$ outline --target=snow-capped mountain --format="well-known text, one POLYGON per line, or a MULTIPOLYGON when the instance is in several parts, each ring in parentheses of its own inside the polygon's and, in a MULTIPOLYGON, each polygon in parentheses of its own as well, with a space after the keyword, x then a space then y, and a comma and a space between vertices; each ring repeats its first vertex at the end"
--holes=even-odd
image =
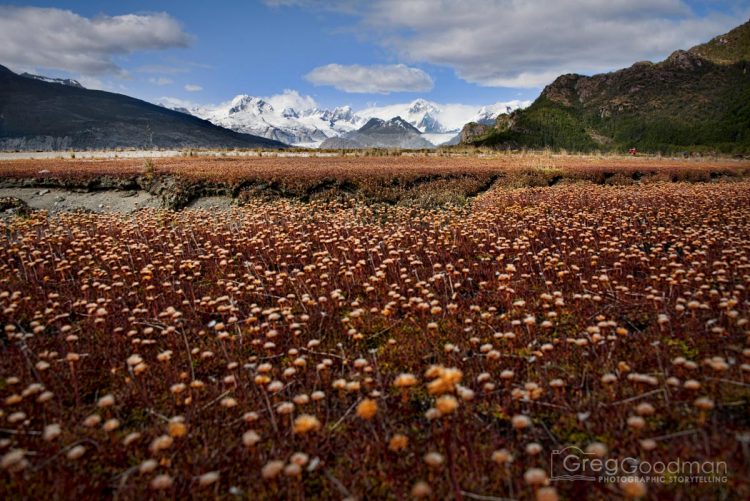
POLYGON ((498 114, 508 112, 520 107, 527 107, 531 102, 518 100, 507 102, 500 102, 480 107, 462 104, 440 104, 422 99, 418 99, 409 103, 367 108, 358 112, 359 116, 373 117, 387 120, 395 116, 400 116, 423 133, 423 137, 432 143, 438 145, 450 140, 457 135, 465 124, 471 122, 489 122, 493 123, 498 114))
POLYGON ((235 131, 257 135, 299 146, 319 146, 324 140, 358 130, 374 117, 386 121, 396 117, 401 117, 421 132, 423 138, 435 145, 441 144, 455 136, 467 122, 493 122, 496 115, 530 104, 523 101, 512 101, 479 107, 460 104, 441 104, 421 99, 409 103, 367 108, 356 112, 349 106, 338 107, 331 110, 320 108, 311 96, 302 96, 296 91, 286 90, 284 93, 264 98, 240 94, 230 101, 214 106, 193 105, 167 98, 162 99, 160 104, 176 110, 189 113, 235 131))
POLYGON ((329 137, 335 137, 358 128, 367 121, 356 115, 350 107, 340 107, 332 110, 320 109, 312 98, 301 96, 295 91, 285 91, 284 93, 266 98, 243 95, 239 95, 229 101, 216 106, 192 105, 169 99, 163 99, 160 104, 176 110, 189 113, 221 126, 240 132, 253 134, 299 146, 316 146, 329 137))
POLYGON ((358 128, 361 124, 350 108, 346 107, 329 110, 318 109, 315 102, 294 92, 286 92, 281 95, 264 98, 245 95, 240 95, 228 102, 215 106, 171 106, 168 102, 163 104, 179 111, 187 112, 216 124, 236 131, 260 136, 290 144, 305 146, 316 146, 326 139, 358 128))

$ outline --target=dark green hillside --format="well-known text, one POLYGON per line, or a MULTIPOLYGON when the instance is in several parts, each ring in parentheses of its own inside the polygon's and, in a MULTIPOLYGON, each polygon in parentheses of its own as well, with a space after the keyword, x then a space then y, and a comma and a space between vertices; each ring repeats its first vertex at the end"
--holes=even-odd
POLYGON ((170 148, 193 147, 220 148, 282 148, 287 146, 279 142, 256 136, 238 133, 215 125, 199 118, 119 94, 48 82, 16 74, 0 65, 0 150, 51 150, 117 148, 170 148))
POLYGON ((645 151, 717 151, 727 153, 750 153, 750 21, 728 33, 687 51, 677 51, 660 63, 641 62, 615 72, 591 76, 563 75, 546 87, 540 96, 529 108, 500 116, 494 128, 480 136, 468 134, 464 143, 498 147, 546 147, 584 151, 597 149, 610 150, 624 150, 634 146, 645 151))

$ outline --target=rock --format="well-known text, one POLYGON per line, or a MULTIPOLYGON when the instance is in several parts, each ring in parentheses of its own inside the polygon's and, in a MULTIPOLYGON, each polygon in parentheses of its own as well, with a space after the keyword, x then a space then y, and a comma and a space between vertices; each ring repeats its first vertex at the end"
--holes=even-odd
POLYGON ((471 122, 464 126, 460 133, 460 143, 465 144, 469 143, 478 138, 486 134, 494 128, 492 126, 471 122))
POLYGON ((11 214, 25 214, 31 211, 26 203, 21 199, 16 197, 8 196, 0 197, 0 212, 11 214))

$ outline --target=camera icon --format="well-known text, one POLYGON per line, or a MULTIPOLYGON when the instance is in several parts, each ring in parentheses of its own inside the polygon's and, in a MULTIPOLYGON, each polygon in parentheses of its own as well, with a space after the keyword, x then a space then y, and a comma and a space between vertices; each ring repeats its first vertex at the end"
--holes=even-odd
POLYGON ((550 481, 596 481, 598 477, 592 476, 588 466, 592 460, 596 458, 595 453, 588 453, 575 446, 569 446, 559 450, 553 450, 550 455, 550 481))

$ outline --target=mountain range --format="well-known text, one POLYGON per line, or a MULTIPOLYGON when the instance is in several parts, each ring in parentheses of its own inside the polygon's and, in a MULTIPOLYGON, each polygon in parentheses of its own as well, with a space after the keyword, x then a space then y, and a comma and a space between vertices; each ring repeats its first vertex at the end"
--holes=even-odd
POLYGON ((284 148, 285 144, 265 138, 228 130, 196 117, 119 94, 82 88, 78 82, 53 79, 31 75, 19 75, 0 65, 0 150, 50 150, 118 148, 122 147, 161 148, 201 147, 212 148, 236 147, 241 148, 284 148))
MULTIPOLYGON (((511 111, 530 103, 522 101, 501 102, 485 106, 474 106, 459 104, 440 104, 420 98, 408 103, 366 108, 355 112, 350 106, 344 106, 331 109, 320 108, 312 98, 300 96, 296 91, 286 91, 282 94, 265 98, 246 95, 239 95, 227 102, 215 106, 188 104, 166 98, 159 101, 163 106, 208 120, 215 124, 240 132, 252 134, 280 141, 291 145, 305 147, 317 147, 329 138, 335 138, 358 130, 374 118, 387 122, 397 117, 417 130, 431 147, 453 139, 467 122, 491 123, 498 114, 511 111)), ((383 147, 397 147, 395 142, 383 147)), ((424 143, 418 142, 416 147, 424 147, 424 143)))
POLYGON ((464 144, 505 148, 538 148, 547 147, 577 151, 598 150, 623 150, 634 148, 645 151, 677 152, 682 151, 715 151, 740 154, 750 152, 750 21, 727 33, 686 51, 677 50, 661 63, 637 62, 630 67, 609 73, 586 76, 575 74, 562 75, 544 89, 539 98, 527 108, 498 116, 494 124, 469 123, 462 130, 461 139, 464 144))
POLYGON ((698 151, 746 154, 750 152, 750 21, 727 33, 688 50, 677 50, 662 62, 638 62, 626 69, 590 76, 566 73, 551 82, 533 103, 515 101, 479 107, 459 104, 441 104, 421 99, 407 103, 353 110, 349 105, 330 109, 320 108, 312 98, 290 91, 264 98, 242 94, 220 105, 195 105, 165 98, 157 105, 115 93, 85 89, 76 80, 51 78, 25 73, 19 75, 0 65, 0 149, 45 150, 119 148, 174 148, 195 147, 218 148, 280 148, 288 145, 331 148, 429 148, 442 144, 462 144, 500 148, 548 148, 576 151, 636 149, 661 152, 698 151))
POLYGON ((367 148, 372 147, 418 149, 429 148, 455 138, 462 125, 470 120, 490 124, 500 112, 508 112, 527 103, 516 101, 481 107, 456 104, 440 104, 421 99, 409 103, 369 108, 356 112, 347 106, 328 109, 318 107, 314 100, 291 91, 267 98, 242 95, 218 106, 187 105, 167 100, 157 105, 115 93, 86 89, 77 80, 53 78, 25 73, 19 75, 0 65, 0 150, 44 150, 128 148, 173 148, 192 147, 225 148, 283 147, 287 145, 339 148, 367 148))

